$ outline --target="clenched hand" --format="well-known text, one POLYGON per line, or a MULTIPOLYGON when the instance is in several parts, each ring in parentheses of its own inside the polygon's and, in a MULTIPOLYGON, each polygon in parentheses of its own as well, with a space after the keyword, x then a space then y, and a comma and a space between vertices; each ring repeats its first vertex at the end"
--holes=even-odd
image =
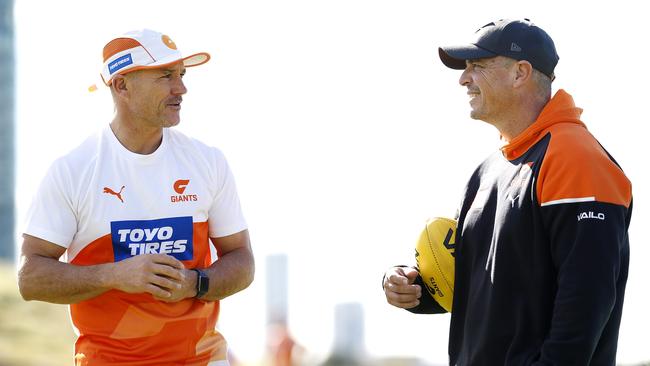
POLYGON ((408 309, 419 305, 422 291, 421 286, 413 283, 419 274, 414 268, 408 267, 392 267, 386 272, 383 285, 386 298, 388 303, 399 308, 408 309))

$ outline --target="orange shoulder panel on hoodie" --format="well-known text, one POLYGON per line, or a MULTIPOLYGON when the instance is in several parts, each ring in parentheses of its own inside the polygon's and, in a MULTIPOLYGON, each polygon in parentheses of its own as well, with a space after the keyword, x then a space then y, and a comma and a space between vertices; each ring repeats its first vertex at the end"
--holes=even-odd
POLYGON ((581 110, 576 108, 570 95, 560 90, 544 109, 535 123, 544 126, 542 135, 550 134, 550 141, 538 176, 537 187, 537 194, 538 202, 542 205, 565 202, 594 201, 621 205, 629 208, 632 197, 630 181, 579 119, 581 110))

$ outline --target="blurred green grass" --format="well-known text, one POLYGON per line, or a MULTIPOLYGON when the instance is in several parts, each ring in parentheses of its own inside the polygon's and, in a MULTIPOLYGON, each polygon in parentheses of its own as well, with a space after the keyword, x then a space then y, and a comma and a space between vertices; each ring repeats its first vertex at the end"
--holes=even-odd
POLYGON ((20 296, 17 285, 15 268, 13 264, 5 262, 0 262, 0 366, 42 366, 73 365, 73 350, 76 337, 72 329, 67 306, 34 301, 26 302, 20 296))

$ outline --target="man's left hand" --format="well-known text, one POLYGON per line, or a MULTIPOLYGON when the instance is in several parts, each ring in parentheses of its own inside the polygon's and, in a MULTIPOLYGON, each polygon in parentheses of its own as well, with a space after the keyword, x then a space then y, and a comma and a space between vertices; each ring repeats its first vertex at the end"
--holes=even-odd
POLYGON ((161 301, 170 303, 177 302, 183 300, 187 298, 192 298, 196 296, 197 292, 196 287, 197 277, 197 273, 193 270, 184 268, 182 271, 182 276, 180 281, 177 281, 182 285, 178 288, 169 289, 167 290, 171 293, 170 297, 163 298, 155 297, 156 299, 161 301))

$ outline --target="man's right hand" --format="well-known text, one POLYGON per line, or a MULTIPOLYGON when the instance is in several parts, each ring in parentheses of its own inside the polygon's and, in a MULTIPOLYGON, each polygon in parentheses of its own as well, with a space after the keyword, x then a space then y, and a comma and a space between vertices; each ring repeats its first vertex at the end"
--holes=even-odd
POLYGON ((419 274, 414 268, 408 267, 392 267, 385 273, 383 286, 386 298, 388 303, 398 308, 409 309, 421 304, 419 300, 421 296, 422 290, 421 286, 413 283, 419 274))
POLYGON ((111 287, 129 293, 148 293, 159 299, 163 299, 170 298, 175 290, 180 289, 181 285, 184 280, 184 266, 180 261, 173 257, 165 254, 148 254, 144 255, 138 255, 116 263, 114 268, 111 272, 110 277, 111 287))
POLYGON ((25 234, 22 248, 18 274, 18 281, 20 293, 25 300, 36 300, 62 304, 76 303, 96 297, 112 289, 116 289, 129 293, 149 293, 159 300, 173 302, 195 294, 195 288, 190 288, 194 278, 187 278, 192 272, 185 270, 183 264, 173 257, 165 254, 152 254, 140 255, 114 263, 112 262, 94 265, 75 265, 59 261, 66 248, 39 238, 25 234))

